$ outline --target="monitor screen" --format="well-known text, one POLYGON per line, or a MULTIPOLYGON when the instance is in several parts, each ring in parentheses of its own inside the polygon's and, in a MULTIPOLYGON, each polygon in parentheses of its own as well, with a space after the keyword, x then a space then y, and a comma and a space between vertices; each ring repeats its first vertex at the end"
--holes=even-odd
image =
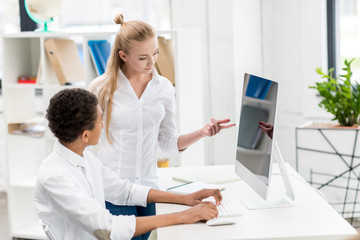
POLYGON ((264 78, 249 74, 245 74, 243 87, 238 134, 237 142, 236 161, 236 173, 256 192, 265 199, 268 188, 270 171, 271 171, 271 159, 273 142, 275 119, 277 97, 278 87, 278 83, 264 78))

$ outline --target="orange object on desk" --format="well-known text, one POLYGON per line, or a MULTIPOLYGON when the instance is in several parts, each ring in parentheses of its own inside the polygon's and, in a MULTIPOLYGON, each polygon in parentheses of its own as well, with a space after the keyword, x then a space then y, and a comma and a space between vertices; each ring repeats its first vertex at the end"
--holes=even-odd
POLYGON ((169 162, 171 161, 167 158, 161 158, 163 159, 158 159, 157 161, 157 165, 159 168, 168 167, 169 167, 169 162))

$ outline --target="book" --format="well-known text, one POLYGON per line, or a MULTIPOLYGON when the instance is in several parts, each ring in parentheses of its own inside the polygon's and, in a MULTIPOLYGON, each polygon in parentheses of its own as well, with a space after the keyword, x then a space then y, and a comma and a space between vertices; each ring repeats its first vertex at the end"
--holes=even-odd
POLYGON ((17 82, 20 84, 35 84, 37 79, 36 80, 36 76, 19 76, 17 82))
POLYGON ((225 189, 224 187, 220 185, 212 184, 197 182, 192 182, 188 183, 185 183, 177 186, 171 187, 166 190, 168 192, 180 194, 188 194, 204 189, 219 189, 220 191, 225 189))
POLYGON ((111 50, 111 46, 109 42, 106 40, 89 40, 88 43, 90 55, 98 76, 103 74, 105 72, 107 64, 108 59, 110 55, 111 50))
POLYGON ((219 184, 241 180, 241 178, 235 173, 234 169, 231 169, 227 170, 212 170, 200 171, 195 173, 178 175, 173 177, 173 180, 185 183, 194 182, 200 182, 212 184, 219 184))
POLYGON ((264 100, 266 97, 272 83, 272 81, 258 77, 250 74, 248 84, 246 91, 246 96, 260 99, 264 100))
POLYGON ((167 39, 163 37, 158 37, 159 53, 155 66, 156 69, 160 75, 166 78, 174 85, 175 85, 175 76, 174 55, 174 51, 171 39, 167 39))
POLYGON ((70 84, 73 82, 82 81, 84 80, 84 72, 83 67, 80 60, 75 42, 70 39, 56 39, 54 38, 46 40, 44 44, 46 53, 59 82, 61 85, 70 84))

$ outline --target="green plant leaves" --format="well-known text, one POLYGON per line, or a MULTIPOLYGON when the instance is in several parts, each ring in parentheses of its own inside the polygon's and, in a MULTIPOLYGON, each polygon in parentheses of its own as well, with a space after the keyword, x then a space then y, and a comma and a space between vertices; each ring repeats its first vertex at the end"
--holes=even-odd
POLYGON ((315 86, 309 86, 310 89, 316 89, 322 98, 321 102, 317 104, 335 117, 331 120, 336 120, 343 126, 351 126, 359 123, 360 107, 360 84, 356 82, 355 84, 351 84, 351 78, 352 74, 351 67, 351 63, 356 59, 351 59, 350 61, 346 60, 344 62, 345 66, 343 69, 345 73, 338 78, 333 78, 333 73, 334 69, 332 68, 329 69, 327 74, 322 71, 321 68, 316 68, 316 72, 320 75, 322 79, 327 79, 322 82, 315 83, 315 86))

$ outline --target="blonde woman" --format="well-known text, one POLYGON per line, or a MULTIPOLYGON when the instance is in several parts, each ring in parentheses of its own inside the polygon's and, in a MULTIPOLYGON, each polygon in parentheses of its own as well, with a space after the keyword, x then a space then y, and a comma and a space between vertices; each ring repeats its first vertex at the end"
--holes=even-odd
MULTIPOLYGON (((105 73, 101 76, 94 80, 90 88, 98 97, 101 106, 104 112, 103 117, 105 124, 105 130, 102 136, 101 144, 98 156, 103 164, 111 168, 122 178, 126 178, 135 183, 158 189, 158 180, 156 159, 158 146, 165 152, 172 153, 182 151, 203 137, 216 135, 220 130, 234 126, 234 124, 227 124, 229 119, 218 120, 214 119, 200 129, 187 134, 178 135, 175 123, 175 109, 174 88, 170 81, 158 74, 154 68, 159 53, 156 33, 153 27, 143 21, 129 21, 125 22, 122 14, 118 14, 113 21, 121 26, 118 31, 112 49, 105 73)), ((106 201, 106 206, 113 215, 125 215, 146 216, 155 214, 155 204, 149 205, 145 208, 141 207, 117 206, 106 201)), ((140 239, 148 239, 149 233, 137 238, 140 239)))

